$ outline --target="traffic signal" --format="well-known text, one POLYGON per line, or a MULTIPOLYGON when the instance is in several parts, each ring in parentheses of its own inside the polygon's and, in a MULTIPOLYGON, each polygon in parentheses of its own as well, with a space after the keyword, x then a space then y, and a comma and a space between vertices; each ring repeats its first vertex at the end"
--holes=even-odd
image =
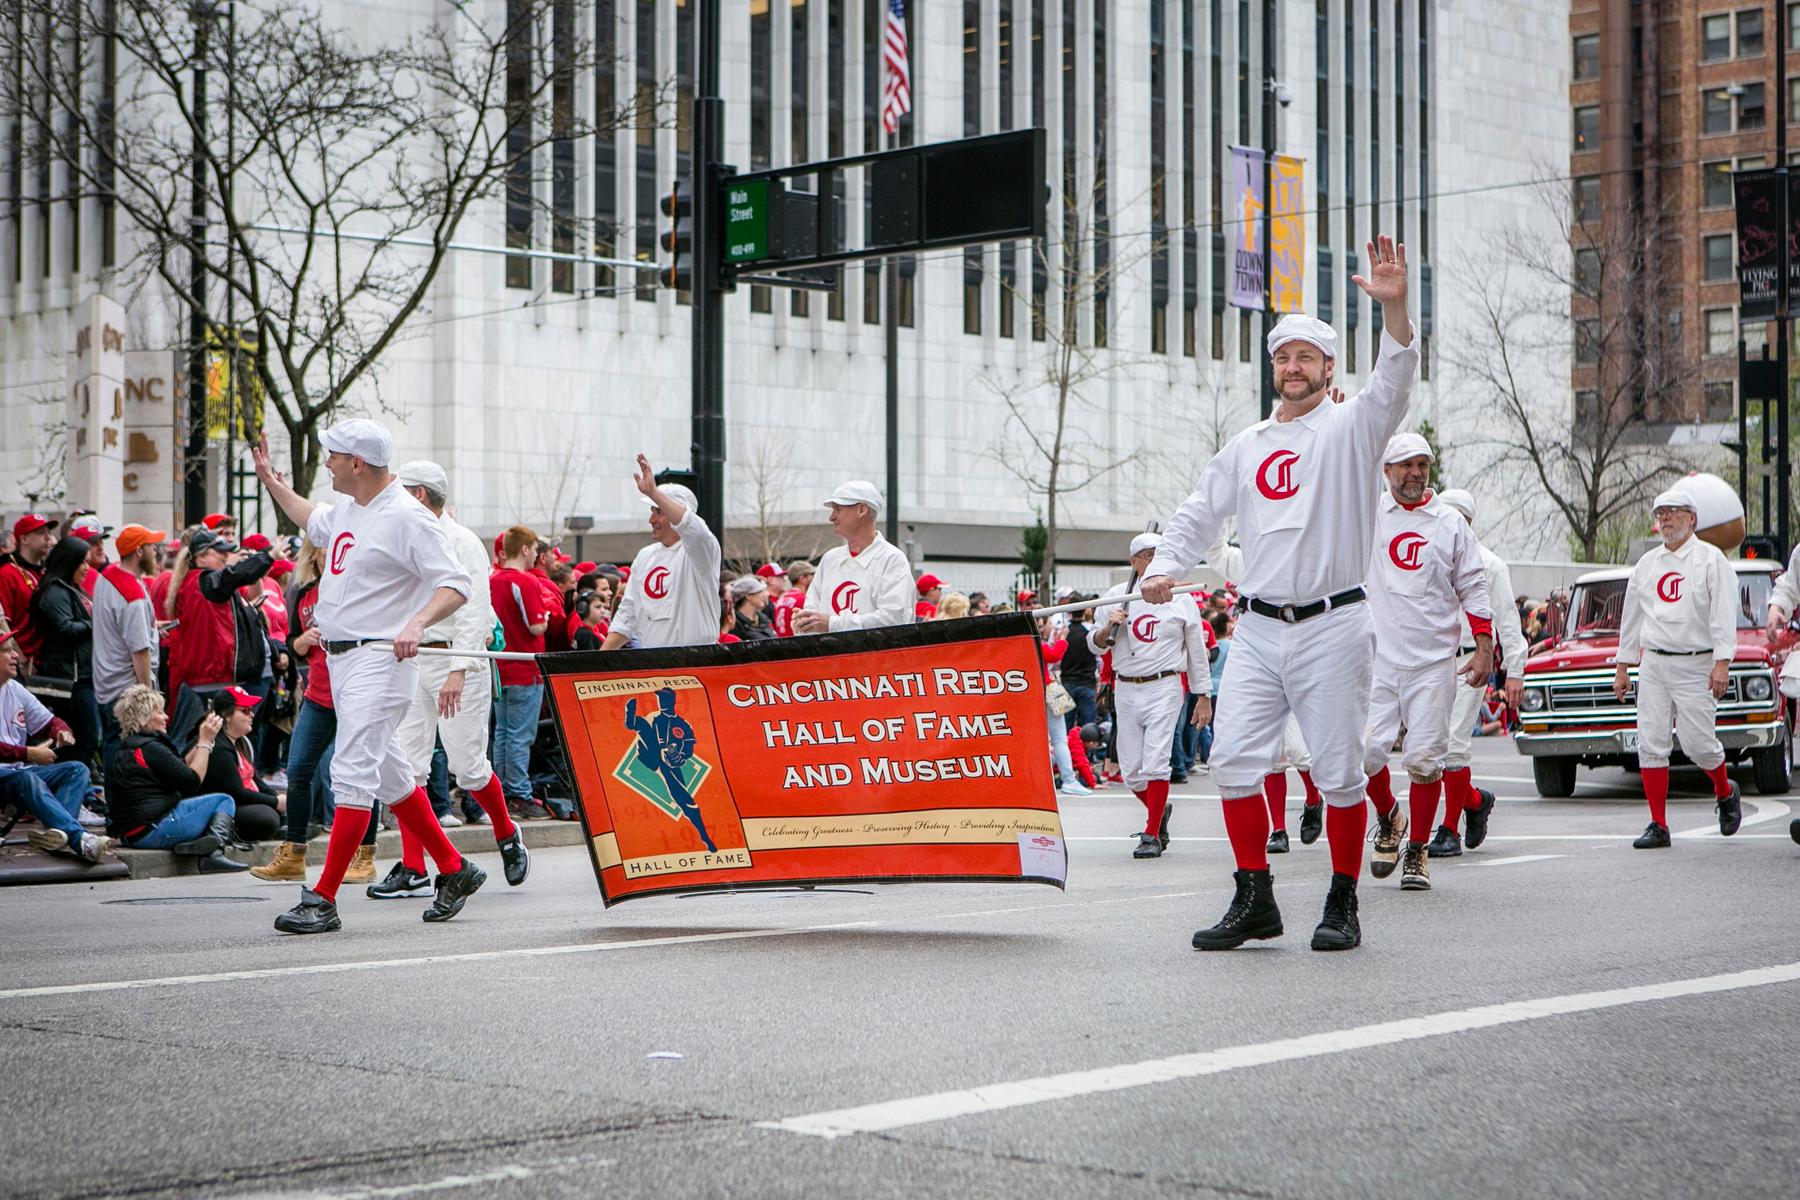
POLYGON ((1773 536, 1761 535, 1753 535, 1745 538, 1740 551, 1743 558, 1750 560, 1762 559, 1780 561, 1779 548, 1773 536))
POLYGON ((675 181, 661 203, 662 213, 671 221, 660 243, 669 256, 668 261, 658 273, 660 284, 684 292, 691 291, 693 286, 692 198, 681 194, 679 181, 675 181))

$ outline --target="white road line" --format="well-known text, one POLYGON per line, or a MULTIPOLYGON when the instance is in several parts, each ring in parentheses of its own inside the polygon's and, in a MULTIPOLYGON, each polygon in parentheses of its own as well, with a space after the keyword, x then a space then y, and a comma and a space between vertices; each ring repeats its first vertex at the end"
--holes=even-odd
MULTIPOLYGON (((1741 798, 1741 803, 1754 811, 1742 818, 1740 828, 1764 823, 1788 816, 1790 812, 1789 804, 1768 798, 1753 799, 1746 796, 1741 798)), ((1706 838, 1717 839, 1722 838, 1715 823, 1676 833, 1675 838, 1688 839, 1706 838)))
POLYGON ((1489 867, 1548 860, 1561 858, 1566 856, 1555 854, 1539 854, 1514 856, 1470 862, 1460 865, 1474 867, 1489 867))
POLYGON ((237 1200, 390 1200, 430 1192, 455 1190, 492 1184, 525 1180, 541 1174, 561 1172, 576 1168, 592 1169, 616 1166, 615 1159, 584 1155, 561 1158, 537 1164, 509 1164, 476 1174, 451 1174, 432 1181, 398 1185, 358 1187, 347 1190, 315 1190, 254 1193, 240 1195, 237 1200))
POLYGON ((1310 1058, 1589 1011, 1800 981, 1799 962, 1721 975, 1458 1010, 1275 1041, 944 1092, 759 1123, 760 1127, 825 1138, 886 1131, 959 1117, 1310 1058))

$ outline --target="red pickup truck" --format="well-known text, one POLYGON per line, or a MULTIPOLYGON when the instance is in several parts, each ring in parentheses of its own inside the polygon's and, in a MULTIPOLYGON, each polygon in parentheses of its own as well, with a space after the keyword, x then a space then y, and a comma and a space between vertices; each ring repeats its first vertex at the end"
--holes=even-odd
MULTIPOLYGON (((1571 593, 1565 631, 1525 664, 1517 749, 1533 759, 1535 785, 1543 797, 1567 797, 1573 793, 1577 767, 1636 766, 1635 690, 1620 703, 1612 692, 1622 604, 1630 570, 1622 567, 1581 575, 1571 593)), ((1771 647, 1765 634, 1767 602, 1783 564, 1764 560, 1734 561, 1739 580, 1738 645, 1727 690, 1717 709, 1718 732, 1730 764, 1748 764, 1760 794, 1783 794, 1789 790, 1793 755, 1794 706, 1779 692, 1779 672, 1797 638, 1790 628, 1771 647)), ((1676 764, 1685 762, 1677 742, 1676 764)))

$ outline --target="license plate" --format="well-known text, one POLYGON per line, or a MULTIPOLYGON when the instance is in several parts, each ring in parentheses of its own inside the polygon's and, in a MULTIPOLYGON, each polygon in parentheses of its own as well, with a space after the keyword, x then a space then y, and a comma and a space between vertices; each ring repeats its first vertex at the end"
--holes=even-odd
POLYGON ((1629 731, 1621 733, 1621 747, 1624 752, 1635 753, 1638 747, 1638 735, 1636 731, 1629 731))

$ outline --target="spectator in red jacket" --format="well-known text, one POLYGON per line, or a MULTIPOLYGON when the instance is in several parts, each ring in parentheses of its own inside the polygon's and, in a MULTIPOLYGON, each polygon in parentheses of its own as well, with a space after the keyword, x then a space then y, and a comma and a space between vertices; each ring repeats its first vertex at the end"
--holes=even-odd
POLYGON ((268 550, 246 553, 208 529, 195 532, 185 554, 177 563, 170 585, 180 632, 172 648, 169 671, 174 707, 170 730, 183 739, 197 721, 204 705, 201 694, 235 684, 256 696, 265 695, 264 668, 268 660, 267 627, 257 609, 245 600, 239 589, 259 583, 274 563, 268 550))
POLYGON ((58 539, 57 530, 60 523, 35 513, 27 513, 16 520, 13 526, 15 549, 0 562, 0 609, 4 612, 17 641, 17 647, 24 660, 24 669, 29 671, 40 650, 40 637, 32 627, 30 616, 30 600, 42 577, 48 552, 58 539))

